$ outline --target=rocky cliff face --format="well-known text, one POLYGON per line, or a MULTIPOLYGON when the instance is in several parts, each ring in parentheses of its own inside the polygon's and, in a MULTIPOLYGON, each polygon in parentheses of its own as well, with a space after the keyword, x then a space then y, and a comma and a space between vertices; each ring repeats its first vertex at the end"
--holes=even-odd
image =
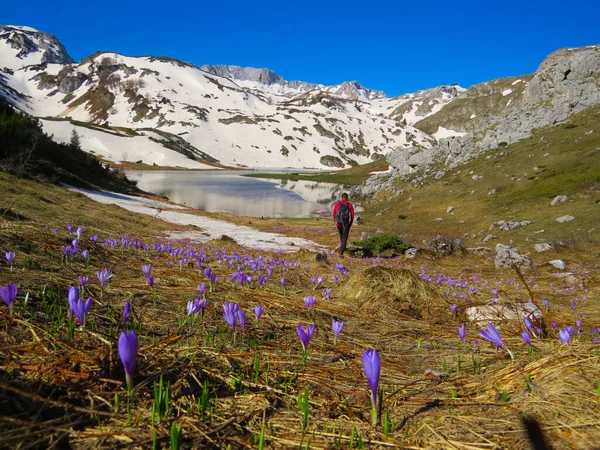
MULTIPOLYGON (((428 172, 431 165, 441 163, 449 168, 455 167, 487 151, 531 136, 532 130, 562 122, 572 114, 600 103, 600 45, 573 49, 563 49, 549 55, 533 75, 501 79, 472 86, 462 95, 443 106, 440 110, 414 125, 431 135, 441 128, 452 130, 460 135, 441 138, 430 150, 416 147, 400 148, 388 154, 388 160, 392 169, 389 174, 376 176, 356 192, 366 195, 391 186, 388 180, 422 171, 428 172)), ((435 173, 429 172, 430 176, 443 177, 443 170, 435 173)))
POLYGON ((26 27, 6 26, 0 26, 0 41, 15 50, 15 57, 11 60, 3 61, 5 67, 14 69, 35 63, 48 63, 69 64, 74 62, 68 54, 65 48, 55 36, 26 27))
POLYGON ((259 69, 250 67, 244 67, 228 65, 204 65, 199 68, 209 73, 230 79, 243 86, 259 89, 266 87, 273 87, 272 92, 281 95, 294 95, 316 90, 319 90, 353 100, 367 101, 386 97, 385 92, 365 88, 356 81, 347 81, 338 85, 328 86, 300 81, 287 81, 270 69, 264 68, 259 69))

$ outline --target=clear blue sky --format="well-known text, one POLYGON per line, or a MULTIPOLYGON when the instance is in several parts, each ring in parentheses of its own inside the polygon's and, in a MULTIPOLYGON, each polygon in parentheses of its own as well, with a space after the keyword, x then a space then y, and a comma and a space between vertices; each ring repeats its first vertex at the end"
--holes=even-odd
POLYGON ((390 96, 457 82, 464 87, 496 78, 534 72, 546 55, 560 48, 600 44, 600 1, 485 0, 452 2, 432 1, 322 1, 307 0, 299 2, 273 1, 206 0, 161 2, 153 0, 132 2, 111 0, 98 2, 63 0, 56 2, 30 0, 23 3, 10 1, 10 7, 3 6, 0 16, 2 24, 30 26, 56 35, 66 47, 70 55, 77 61, 99 50, 109 50, 130 56, 143 55, 169 56, 197 64, 225 64, 270 68, 287 80, 299 80, 330 85, 354 79, 366 87, 383 90, 390 96))

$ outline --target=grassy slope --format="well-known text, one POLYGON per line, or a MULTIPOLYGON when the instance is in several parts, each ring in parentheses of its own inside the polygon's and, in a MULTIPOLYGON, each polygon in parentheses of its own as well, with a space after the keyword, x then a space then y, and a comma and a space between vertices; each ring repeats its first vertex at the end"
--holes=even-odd
POLYGON ((367 228, 374 229, 378 228, 405 236, 407 240, 418 246, 423 246, 438 234, 465 238, 466 245, 470 247, 481 245, 481 240, 488 234, 496 235, 497 239, 484 244, 493 247, 497 241, 506 244, 511 242, 525 252, 533 252, 535 242, 562 242, 576 252, 569 255, 593 262, 600 249, 600 234, 597 227, 600 222, 600 152, 600 108, 592 108, 573 117, 568 124, 535 131, 533 138, 490 152, 460 167, 448 171, 444 177, 419 188, 399 182, 396 188, 403 189, 403 194, 392 199, 391 193, 381 193, 374 199, 365 203, 366 209, 364 216, 367 228), (488 230, 498 220, 513 221, 532 220, 532 225, 510 231, 488 230), (569 196, 571 200, 554 206, 550 205, 552 198, 562 194, 569 196), (569 214, 576 220, 559 224, 554 219, 569 214), (454 206, 454 215, 446 213, 448 206, 454 206), (487 195, 493 190, 497 191, 495 195, 487 195), (442 222, 436 222, 435 218, 443 218, 442 222))
MULTIPOLYGON (((460 343, 455 328, 466 321, 463 310, 473 304, 488 304, 494 288, 503 304, 529 297, 513 271, 496 271, 490 258, 461 255, 440 259, 423 256, 415 261, 366 261, 331 257, 322 263, 306 252, 288 256, 249 251, 221 241, 203 246, 207 256, 205 263, 222 279, 208 299, 211 305, 195 325, 182 323, 186 302, 197 296, 196 284, 207 281, 190 261, 179 270, 180 256, 132 248, 106 247, 88 242, 89 235, 98 232, 101 241, 127 234, 150 243, 173 226, 108 205, 101 205, 58 187, 0 173, 0 256, 11 250, 18 254, 13 268, 0 264, 0 285, 19 283, 19 292, 13 320, 0 308, 0 437, 2 445, 46 447, 52 444, 74 448, 151 447, 154 430, 161 446, 166 447, 172 423, 183 425, 183 448, 255 448, 264 426, 266 448, 344 448, 357 447, 378 448, 529 448, 518 421, 522 413, 539 418, 554 448, 590 447, 600 440, 597 386, 600 375, 596 347, 588 327, 600 324, 598 260, 591 257, 598 240, 591 231, 597 209, 597 134, 585 135, 591 127, 599 131, 597 110, 573 119, 578 127, 543 131, 548 148, 539 149, 539 137, 502 150, 507 155, 482 158, 419 190, 405 186, 404 194, 390 201, 383 193, 366 206, 366 226, 356 226, 351 233, 378 228, 405 234, 409 241, 427 240, 437 233, 473 234, 499 219, 535 220, 529 227, 502 235, 520 245, 532 245, 533 230, 544 227, 546 240, 565 239, 575 233, 585 246, 574 252, 566 248, 557 253, 586 284, 572 286, 552 277, 550 268, 538 265, 524 277, 537 303, 546 298, 551 304, 544 318, 549 337, 535 342, 531 356, 520 338, 521 325, 505 325, 501 334, 516 356, 515 362, 482 340, 476 348, 469 343, 478 338, 476 326, 467 324, 467 342, 460 343), (231 272, 214 252, 280 258, 301 263, 301 270, 273 266, 273 277, 263 286, 234 287, 228 280, 231 272), (127 299, 132 300, 141 345, 132 398, 128 401, 115 341, 121 329, 121 308, 127 299), (367 384, 362 370, 361 353, 368 347, 378 348, 382 359, 383 410, 392 422, 386 434, 383 426, 371 429, 367 384), (93 277, 88 292, 94 298, 85 329, 76 328, 73 342, 67 336, 66 293, 82 273, 93 277), (155 425, 151 422, 153 384, 161 374, 172 384, 172 414, 155 425), (247 312, 248 333, 233 340, 220 314, 222 301, 238 301, 247 312), (86 224, 81 246, 91 251, 89 267, 79 258, 69 263, 61 261, 61 246, 72 242, 64 226, 86 224), (582 311, 585 331, 570 348, 558 343, 550 322, 571 325, 582 311), (318 325, 307 361, 303 365, 295 328, 299 322, 318 325), (307 434, 302 433, 297 397, 307 387, 310 401, 307 434), (154 264, 156 302, 141 273, 141 264, 154 264), (102 294, 93 272, 107 266, 115 274, 102 294), (333 300, 323 300, 321 289, 314 290, 309 277, 325 276, 325 286, 333 289, 333 300), (461 283, 428 282, 418 275, 422 270, 451 277, 461 283), (510 175, 531 174, 532 165, 546 166, 539 179, 510 181, 510 175), (333 345, 330 328, 333 317, 346 323, 337 346, 333 345), (549 200, 557 193, 570 195, 575 201, 551 208, 549 200), (337 261, 351 269, 338 286, 333 281, 337 261), (208 381, 209 406, 204 418, 197 404, 208 381), (315 310, 308 315, 302 299, 310 294, 319 297, 315 310), (266 313, 257 326, 251 311, 255 304, 265 305, 266 313), (571 212, 577 218, 559 227, 552 218, 571 212), (588 152, 592 153, 577 173, 567 169, 588 152), (445 372, 447 377, 424 376, 425 369, 445 372), (454 318, 447 308, 450 303, 459 304, 459 315, 454 318), (285 293, 278 282, 282 275, 289 281, 285 293), (450 203, 457 209, 453 217, 444 212, 450 203), (572 189, 573 176, 587 181, 572 189), (500 191, 496 196, 486 196, 490 187, 500 191)), ((310 237, 333 247, 336 241, 330 220, 252 220, 252 225, 310 237)))

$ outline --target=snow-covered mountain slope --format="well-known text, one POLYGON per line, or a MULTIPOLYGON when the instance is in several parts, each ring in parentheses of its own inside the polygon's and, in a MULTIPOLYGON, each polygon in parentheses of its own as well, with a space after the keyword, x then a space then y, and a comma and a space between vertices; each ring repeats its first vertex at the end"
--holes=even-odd
MULTIPOLYGON (((169 166, 199 167, 197 162, 246 167, 339 168, 368 162, 385 156, 394 149, 416 145, 427 148, 435 144, 434 138, 411 126, 411 117, 436 112, 435 107, 410 110, 412 114, 396 114, 404 123, 389 115, 401 106, 403 100, 385 98, 382 92, 366 89, 354 81, 328 87, 300 82, 287 82, 269 69, 237 68, 233 66, 204 66, 205 71, 194 65, 167 58, 125 56, 113 53, 97 53, 77 63, 72 62, 65 49, 53 36, 25 27, 0 26, 0 94, 20 109, 38 117, 64 119, 70 122, 43 122, 48 130, 61 140, 68 140, 73 127, 88 127, 81 130, 83 150, 93 151, 112 161, 140 161, 169 166)), ((441 101, 447 101, 451 96, 442 96, 441 101)))
POLYGON ((463 94, 467 90, 455 84, 450 86, 442 86, 412 93, 393 98, 378 99, 372 102, 373 112, 378 113, 397 120, 404 124, 413 125, 431 115, 439 111, 444 106, 463 94))

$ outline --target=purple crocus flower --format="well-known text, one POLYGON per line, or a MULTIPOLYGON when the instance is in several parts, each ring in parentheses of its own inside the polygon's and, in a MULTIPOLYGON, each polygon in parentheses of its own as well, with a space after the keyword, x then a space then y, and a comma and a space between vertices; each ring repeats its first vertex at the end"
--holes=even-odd
POLYGON ((79 290, 77 287, 73 286, 69 288, 68 295, 68 300, 69 304, 78 300, 79 298, 79 290))
POLYGON ((549 301, 547 300, 543 300, 542 303, 544 307, 548 308, 549 306, 549 301))
POLYGON ((154 278, 151 274, 150 276, 147 276, 146 279, 148 284, 152 289, 154 286, 154 278))
POLYGON ((142 265, 142 271, 145 277, 149 277, 151 275, 152 269, 152 264, 148 263, 150 264, 146 264, 142 265))
POLYGON ((81 251, 82 258, 85 260, 88 260, 89 258, 89 250, 85 249, 81 251))
POLYGON ((89 276, 81 275, 78 277, 81 287, 84 289, 89 282, 90 280, 90 277, 89 276))
POLYGON ((76 317, 80 325, 83 326, 85 321, 85 317, 88 312, 91 305, 91 297, 88 297, 87 301, 84 302, 82 299, 73 300, 69 297, 69 303, 71 310, 72 314, 76 317))
POLYGON ((286 285, 286 279, 285 277, 281 277, 280 280, 281 285, 284 286, 286 285))
POLYGON ((240 323, 240 327, 245 331, 246 322, 245 321, 246 317, 245 315, 245 311, 244 311, 240 309, 237 313, 239 322, 240 323))
POLYGON ((11 265, 14 263, 15 257, 15 252, 6 252, 5 255, 6 260, 9 265, 11 265))
POLYGON ((488 323, 487 330, 480 330, 479 335, 483 338, 495 344, 497 351, 501 347, 506 347, 499 333, 494 326, 490 323, 488 323))
POLYGON ((334 342, 336 342, 338 337, 344 326, 344 322, 340 321, 333 320, 332 322, 332 326, 334 334, 334 342))
POLYGON ((256 305, 254 308, 254 312, 257 320, 258 322, 264 311, 264 306, 260 305, 256 305))
POLYGON ((461 340, 463 343, 466 337, 466 327, 464 324, 458 327, 458 333, 461 340))
POLYGON ((231 328, 233 334, 235 332, 235 328, 238 317, 237 313, 238 313, 240 306, 239 304, 232 302, 224 302, 223 305, 224 312, 223 317, 228 324, 231 328))
POLYGON ((118 351, 125 370, 127 386, 129 391, 133 386, 133 378, 136 362, 138 351, 138 338, 135 331, 122 331, 118 341, 118 351))
POLYGON ((533 330, 533 327, 531 321, 527 318, 525 318, 524 321, 524 323, 528 330, 533 330))
POLYGON ((309 311, 314 307, 317 301, 317 298, 313 296, 309 296, 304 298, 304 302, 306 306, 309 311))
POLYGON ((206 289, 206 284, 204 283, 202 283, 198 285, 197 288, 200 294, 203 295, 205 293, 206 289))
POLYGON ((567 344, 568 345, 570 345, 571 341, 571 334, 570 334, 568 329, 566 327, 565 329, 561 329, 559 332, 559 341, 560 341, 567 344))
POLYGON ((78 227, 75 232, 75 233, 78 237, 82 235, 84 231, 84 228, 82 227, 78 227))
POLYGON ((187 306, 186 310, 188 315, 192 315, 198 313, 199 311, 197 301, 193 301, 191 300, 187 302, 187 306))
POLYGON ((201 298, 196 298, 196 300, 198 307, 198 311, 201 311, 205 309, 208 305, 208 300, 204 298, 200 299, 201 298))
POLYGON ((73 233, 74 229, 75 229, 74 226, 70 225, 69 224, 66 228, 69 233, 73 233))
POLYGON ((374 349, 366 349, 363 355, 363 361, 364 371, 368 381, 371 391, 372 415, 372 424, 374 427, 377 423, 378 389, 380 374, 380 366, 381 368, 379 353, 374 349))
POLYGON ((578 329, 582 327, 582 322, 581 320, 577 320, 575 323, 575 324, 578 329))
POLYGON ((315 330, 315 325, 310 324, 305 327, 301 324, 299 324, 296 329, 298 335, 302 343, 303 349, 305 353, 307 351, 309 342, 313 335, 315 330))
POLYGON ((450 310, 455 316, 457 313, 459 308, 457 304, 452 304, 448 306, 450 310))
POLYGON ((109 268, 104 268, 99 271, 96 271, 96 275, 101 287, 104 287, 105 285, 112 276, 112 274, 109 268))
POLYGON ((131 308, 131 304, 130 301, 127 301, 124 306, 123 313, 123 322, 125 323, 127 322, 130 315, 131 308))
POLYGON ((528 331, 527 330, 523 330, 525 331, 522 331, 521 335, 524 341, 527 345, 531 346, 531 338, 528 331))
POLYGON ((17 291, 17 287, 15 283, 9 283, 4 287, 0 286, 0 296, 5 303, 9 309, 9 313, 12 317, 14 303, 16 299, 17 291))
POLYGON ((97 242, 99 238, 98 234, 95 234, 90 237, 90 241, 95 242, 97 242))

